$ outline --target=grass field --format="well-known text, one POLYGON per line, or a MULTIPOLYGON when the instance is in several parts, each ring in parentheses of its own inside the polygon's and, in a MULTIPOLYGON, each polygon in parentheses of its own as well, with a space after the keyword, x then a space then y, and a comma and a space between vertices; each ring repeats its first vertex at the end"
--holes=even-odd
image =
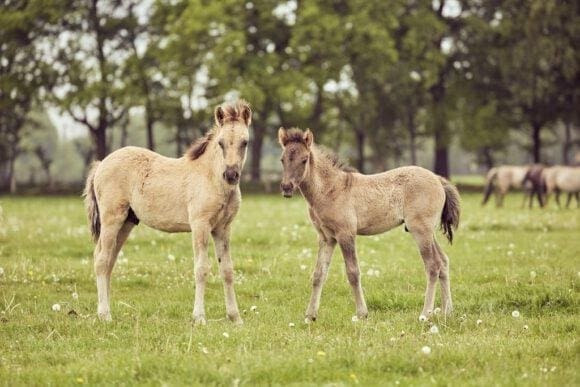
POLYGON ((168 235, 140 226, 132 234, 113 273, 112 324, 96 320, 96 291, 91 260, 92 250, 81 200, 74 197, 0 198, 0 385, 144 384, 149 385, 323 385, 580 385, 580 348, 579 344, 580 210, 520 210, 520 195, 508 196, 505 209, 481 208, 479 195, 464 195, 462 221, 453 247, 439 239, 450 257, 455 314, 447 321, 437 316, 429 323, 418 323, 425 283, 422 263, 411 237, 400 228, 383 235, 358 239, 358 249, 370 319, 353 322, 354 304, 340 255, 336 251, 324 292, 318 322, 307 326, 302 320, 310 292, 310 273, 316 257, 316 235, 307 218, 305 203, 299 196, 289 201, 277 196, 246 196, 234 226, 232 249, 236 270, 236 289, 245 324, 236 328, 226 321, 222 287, 215 261, 206 296, 207 326, 192 326, 193 272, 189 234, 168 235), (427 345, 432 350, 428 355, 421 350, 427 345), (53 304, 60 304, 60 311, 53 311, 53 304))

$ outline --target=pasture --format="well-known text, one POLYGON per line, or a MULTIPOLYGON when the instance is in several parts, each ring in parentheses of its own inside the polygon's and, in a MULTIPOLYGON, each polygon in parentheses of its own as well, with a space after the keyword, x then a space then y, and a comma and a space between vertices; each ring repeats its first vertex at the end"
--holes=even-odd
POLYGON ((370 314, 368 321, 353 321, 354 303, 338 248, 323 292, 318 322, 308 325, 302 321, 310 293, 310 274, 316 258, 317 236, 307 217, 302 197, 286 200, 279 196, 245 196, 233 229, 232 242, 237 298, 245 325, 237 328, 225 319, 222 284, 215 259, 206 294, 207 326, 192 326, 193 280, 190 234, 165 234, 138 225, 123 249, 112 276, 112 324, 96 320, 96 291, 92 263, 92 248, 80 197, 0 198, 0 385, 146 384, 151 385, 262 385, 266 384, 331 385, 580 385, 579 359, 580 210, 536 209, 520 210, 521 195, 509 194, 503 209, 480 206, 481 194, 463 194, 462 219, 453 247, 448 245, 441 234, 437 236, 451 260, 451 282, 456 310, 449 320, 436 315, 430 323, 419 323, 425 283, 423 265, 411 236, 400 228, 376 237, 358 237, 357 242, 363 284, 370 314))

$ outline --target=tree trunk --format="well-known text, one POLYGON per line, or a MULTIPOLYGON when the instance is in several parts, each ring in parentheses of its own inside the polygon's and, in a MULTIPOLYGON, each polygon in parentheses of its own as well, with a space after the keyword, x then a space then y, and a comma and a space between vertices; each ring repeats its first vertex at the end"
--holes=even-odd
POLYGON ((532 125, 532 150, 533 162, 536 163, 540 163, 541 161, 541 139, 540 134, 542 125, 536 122, 535 121, 532 125))
POLYGON ((570 163, 569 154, 569 150, 572 144, 571 125, 569 121, 565 123, 565 135, 564 142, 562 148, 562 161, 563 165, 569 165, 570 163))
POLYGON ((436 115, 434 129, 434 145, 435 149, 434 172, 439 175, 448 178, 450 174, 449 173, 448 137, 448 129, 444 109, 446 108, 441 104, 435 106, 436 115))
POLYGON ((104 159, 107 155, 107 147, 106 128, 100 127, 95 131, 93 132, 94 142, 95 140, 96 149, 95 158, 100 161, 104 159))
POLYGON ((14 156, 10 158, 9 163, 8 175, 9 183, 9 189, 11 194, 16 194, 17 190, 17 185, 15 173, 15 161, 16 157, 13 155, 14 156))
POLYGON ((410 108, 408 110, 408 119, 409 141, 409 145, 411 160, 411 165, 417 165, 416 142, 417 133, 416 132, 416 128, 414 120, 414 115, 410 108))
POLYGON ((434 172, 438 175, 448 178, 449 176, 448 151, 448 147, 445 145, 438 147, 437 144, 437 137, 436 135, 435 155, 434 172))
POLYGON ((484 159, 485 167, 486 165, 486 170, 490 170, 494 165, 494 159, 492 153, 491 148, 486 146, 482 150, 482 154, 484 159))
POLYGON ((263 127, 257 125, 252 128, 254 129, 252 142, 251 143, 251 182, 259 182, 261 178, 261 174, 260 163, 262 154, 263 138, 265 131, 263 127))
POLYGON ((363 130, 357 130, 356 132, 357 148, 357 169, 358 169, 360 173, 364 173, 365 159, 364 151, 366 136, 363 130))
POLYGON ((148 101, 145 113, 146 117, 147 142, 148 149, 155 151, 154 134, 153 130, 154 124, 154 119, 153 114, 151 110, 150 104, 148 101))

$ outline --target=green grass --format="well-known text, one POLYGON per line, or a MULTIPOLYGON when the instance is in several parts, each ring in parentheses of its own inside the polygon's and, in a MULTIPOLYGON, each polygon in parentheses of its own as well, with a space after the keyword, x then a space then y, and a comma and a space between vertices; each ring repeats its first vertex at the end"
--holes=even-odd
POLYGON ((434 318, 440 334, 429 334, 430 324, 418 323, 425 283, 422 264, 411 237, 400 228, 376 237, 359 237, 358 244, 363 283, 371 315, 368 321, 351 322, 355 307, 338 251, 324 289, 318 322, 307 326, 302 320, 310 292, 310 274, 316 255, 316 235, 307 218, 305 203, 301 198, 286 200, 277 196, 246 196, 234 226, 232 248, 236 269, 236 289, 245 324, 236 328, 226 321, 222 286, 215 263, 206 294, 207 326, 192 326, 193 272, 189 234, 168 235, 139 225, 127 243, 113 274, 112 324, 102 323, 96 319, 96 295, 91 258, 93 246, 89 239, 80 198, 0 198, 0 265, 5 273, 0 276, 0 385, 146 384, 151 385, 263 385, 267 384, 340 385, 579 385, 580 355, 578 336, 580 264, 580 210, 520 210, 521 195, 508 196, 505 209, 480 208, 480 195, 463 196, 462 224, 453 247, 439 240, 450 257, 455 314, 448 320, 434 318), (430 355, 422 354, 423 345, 433 349, 430 355), (51 310, 55 303, 62 305, 59 313, 51 310), (520 312, 520 318, 511 317, 514 309, 520 312), (366 275, 370 268, 379 275, 366 275))

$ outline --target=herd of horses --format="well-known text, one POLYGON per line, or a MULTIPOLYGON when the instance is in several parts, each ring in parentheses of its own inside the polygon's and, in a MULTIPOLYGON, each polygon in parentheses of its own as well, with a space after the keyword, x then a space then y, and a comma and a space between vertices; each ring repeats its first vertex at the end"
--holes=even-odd
MULTIPOLYGON (((196 324, 206 324, 204 297, 210 266, 208 247, 211 236, 224 286, 226 315, 235 324, 242 324, 234 290, 234 273, 230 250, 231 224, 239 209, 241 201, 239 182, 246 156, 252 112, 248 103, 242 100, 235 103, 217 106, 214 111, 215 125, 204 137, 195 141, 182 158, 168 158, 146 149, 134 147, 121 148, 91 166, 84 192, 91 233, 95 242, 94 261, 98 298, 97 314, 101 320, 110 321, 111 275, 120 250, 134 227, 141 222, 155 229, 170 232, 191 232, 194 255, 195 292, 192 318, 196 324)), ((348 281, 352 289, 358 318, 367 318, 368 311, 363 292, 355 242, 356 235, 375 235, 402 225, 413 236, 424 263, 427 283, 420 320, 424 321, 437 311, 434 298, 437 280, 441 287, 441 309, 446 317, 452 310, 452 302, 448 258, 435 239, 435 230, 439 224, 450 243, 453 239, 453 230, 457 228, 460 216, 459 193, 451 183, 423 168, 414 166, 404 167, 373 175, 361 174, 341 163, 336 156, 316 145, 311 130, 279 128, 278 138, 282 151, 283 178, 281 188, 284 197, 290 197, 298 189, 307 201, 310 219, 319 236, 318 257, 312 277, 312 290, 306 313, 306 322, 316 321, 322 290, 335 246, 339 245, 344 259, 348 281)))
POLYGON ((548 203, 550 196, 554 195, 557 206, 561 208, 560 193, 568 194, 566 205, 568 209, 571 201, 575 196, 577 206, 580 206, 580 166, 547 166, 539 164, 525 166, 510 166, 506 165, 493 168, 487 173, 484 191, 483 206, 487 203, 494 192, 497 207, 503 206, 504 198, 510 189, 521 189, 525 192, 522 208, 528 203, 532 209, 534 197, 536 198, 540 207, 545 207, 548 203))

